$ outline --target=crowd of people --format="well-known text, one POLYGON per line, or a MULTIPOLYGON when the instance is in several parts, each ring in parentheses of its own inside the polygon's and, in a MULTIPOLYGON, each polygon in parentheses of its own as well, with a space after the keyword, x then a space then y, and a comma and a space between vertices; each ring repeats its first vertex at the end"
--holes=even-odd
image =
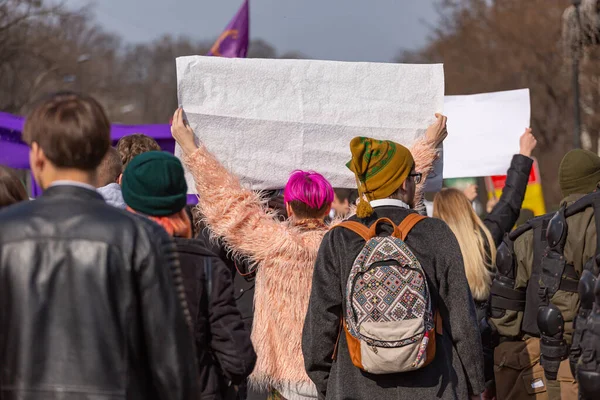
POLYGON ((99 103, 89 96, 62 92, 45 98, 27 117, 22 138, 29 145, 31 172, 45 193, 31 201, 22 183, 10 168, 0 168, 0 399, 286 399, 557 399, 596 398, 600 371, 594 351, 600 344, 600 333, 592 320, 600 304, 593 296, 597 266, 596 190, 600 181, 600 157, 582 149, 567 153, 558 172, 565 200, 561 211, 532 219, 514 231, 525 195, 536 141, 530 128, 520 138, 520 153, 513 157, 503 192, 482 220, 474 210, 469 194, 447 187, 434 196, 432 217, 428 217, 422 190, 447 135, 446 117, 437 114, 434 122, 410 149, 392 141, 358 136, 349 143, 351 158, 347 166, 356 176, 357 188, 333 188, 325 176, 313 171, 293 171, 284 189, 265 192, 250 191, 197 138, 180 108, 174 112, 171 130, 183 153, 181 161, 144 134, 127 135, 111 148, 109 120, 99 103), (188 207, 184 168, 191 172, 198 197, 198 206, 188 207))

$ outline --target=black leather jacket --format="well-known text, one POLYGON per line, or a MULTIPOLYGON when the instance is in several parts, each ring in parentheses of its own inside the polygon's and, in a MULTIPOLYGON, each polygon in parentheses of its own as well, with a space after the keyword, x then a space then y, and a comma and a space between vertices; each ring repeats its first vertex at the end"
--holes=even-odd
POLYGON ((197 398, 195 354, 193 340, 181 301, 184 297, 174 243, 159 226, 145 219, 107 205, 99 194, 91 190, 74 186, 55 186, 48 189, 41 198, 3 209, 0 213, 0 394, 2 400, 149 399, 170 399, 189 400, 197 398))

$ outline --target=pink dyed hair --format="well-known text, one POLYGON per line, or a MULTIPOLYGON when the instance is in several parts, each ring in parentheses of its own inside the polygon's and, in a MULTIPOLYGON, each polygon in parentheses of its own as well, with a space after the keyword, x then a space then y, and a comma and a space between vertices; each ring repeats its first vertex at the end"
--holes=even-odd
POLYGON ((334 199, 334 192, 330 183, 320 174, 313 171, 305 171, 297 170, 292 173, 286 185, 284 192, 284 200, 286 204, 291 202, 298 201, 305 204, 312 209, 320 209, 331 204, 334 199))

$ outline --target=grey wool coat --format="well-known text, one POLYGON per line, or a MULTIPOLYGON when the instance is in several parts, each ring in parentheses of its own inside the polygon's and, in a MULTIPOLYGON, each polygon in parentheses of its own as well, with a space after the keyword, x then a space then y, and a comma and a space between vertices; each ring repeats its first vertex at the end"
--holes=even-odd
MULTIPOLYGON (((429 218, 416 225, 408 236, 406 242, 420 262, 426 274, 434 306, 440 312, 443 323, 443 334, 437 336, 436 356, 433 362, 422 369, 404 373, 384 375, 374 375, 362 371, 352 364, 344 333, 340 337, 336 361, 332 357, 340 326, 340 318, 345 312, 345 287, 352 264, 366 243, 360 236, 344 228, 336 228, 326 234, 320 248, 314 271, 311 295, 303 333, 302 347, 307 373, 318 389, 320 399, 349 400, 365 400, 468 399, 470 394, 480 394, 484 389, 483 353, 473 300, 466 279, 461 252, 457 240, 447 225, 441 220, 429 218)), ((396 206, 376 207, 374 215, 366 220, 352 219, 370 226, 377 218, 388 217, 398 225, 410 211, 396 206)), ((390 225, 380 225, 382 234, 390 234, 390 225)))

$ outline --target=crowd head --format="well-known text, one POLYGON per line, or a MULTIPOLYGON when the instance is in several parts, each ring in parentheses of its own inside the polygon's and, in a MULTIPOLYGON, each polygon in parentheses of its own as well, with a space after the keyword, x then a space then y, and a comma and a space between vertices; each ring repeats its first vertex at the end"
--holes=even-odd
POLYGON ((137 156, 143 153, 151 151, 162 151, 156 140, 146 135, 137 133, 138 134, 132 134, 121 138, 118 142, 116 148, 120 156, 123 167, 124 168, 137 156))
POLYGON ((415 164, 411 152, 405 147, 397 143, 387 140, 383 141, 365 137, 355 137, 350 144, 352 159, 346 166, 355 174, 358 185, 358 190, 360 198, 357 209, 357 216, 362 218, 370 216, 373 211, 368 201, 393 197, 401 200, 413 208, 417 179, 408 179, 418 177, 414 170, 415 164))
POLYGON ((496 248, 491 233, 475 212, 471 203, 463 192, 454 188, 444 188, 434 196, 433 216, 442 220, 447 224, 456 237, 460 247, 464 262, 466 276, 473 296, 477 300, 482 300, 488 298, 491 281, 491 277, 488 271, 492 271, 495 267, 496 248))
POLYGON ((96 169, 103 159, 110 145, 110 123, 101 105, 93 97, 66 92, 62 92, 50 96, 41 101, 28 116, 24 126, 22 138, 30 146, 30 165, 33 175, 43 189, 60 173, 63 177, 71 175, 86 175, 85 180, 92 181, 96 173, 96 169))
POLYGON ((336 215, 344 217, 348 215, 351 210, 351 206, 355 204, 358 198, 358 192, 356 189, 334 188, 334 200, 332 203, 332 207, 335 211, 336 215))
POLYGON ((118 183, 119 178, 123 171, 123 166, 118 151, 114 148, 110 146, 104 158, 99 166, 97 170, 97 187, 103 187, 112 183, 118 183))
POLYGON ((590 193, 594 191, 600 181, 600 158, 594 153, 588 150, 576 149, 567 153, 561 162, 559 169, 559 183, 563 197, 566 197, 575 194, 590 193))
POLYGON ((284 197, 288 215, 292 216, 296 219, 315 219, 324 218, 329 212, 334 196, 334 192, 331 185, 321 174, 310 171, 295 171, 290 177, 285 188, 284 197))
POLYGON ((0 165, 0 209, 2 208, 28 199, 27 193, 23 184, 15 172, 7 167, 0 165))
POLYGON ((150 151, 137 156, 126 166, 122 179, 122 191, 125 202, 131 211, 148 216, 164 228, 172 236, 191 238, 192 234, 191 222, 188 214, 185 209, 187 201, 187 186, 182 165, 178 158, 168 153, 159 151, 150 151))

